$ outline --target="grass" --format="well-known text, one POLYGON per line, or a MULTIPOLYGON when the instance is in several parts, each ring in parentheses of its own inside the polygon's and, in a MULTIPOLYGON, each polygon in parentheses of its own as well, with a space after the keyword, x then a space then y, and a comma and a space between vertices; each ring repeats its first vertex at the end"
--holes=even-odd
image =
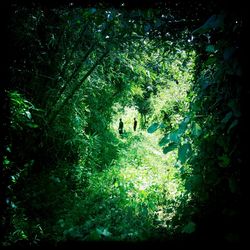
POLYGON ((112 162, 111 166, 100 172, 96 172, 89 177, 89 184, 87 188, 84 192, 85 198, 80 197, 76 205, 65 219, 61 220, 61 227, 64 233, 64 238, 78 238, 82 240, 92 241, 105 239, 106 240, 122 241, 127 240, 138 241, 158 238, 162 236, 162 232, 169 233, 173 230, 172 219, 175 215, 180 204, 180 200, 185 190, 178 171, 175 167, 176 152, 174 151, 166 155, 162 154, 162 148, 158 147, 159 135, 142 132, 129 133, 119 139, 119 154, 117 159, 112 162), (67 225, 71 225, 69 229, 67 225))

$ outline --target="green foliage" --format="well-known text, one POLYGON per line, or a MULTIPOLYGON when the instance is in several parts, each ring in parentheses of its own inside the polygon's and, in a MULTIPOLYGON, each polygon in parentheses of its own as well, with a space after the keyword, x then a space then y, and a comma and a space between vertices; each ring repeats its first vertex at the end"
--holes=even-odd
POLYGON ((38 126, 39 125, 35 123, 34 118, 33 116, 40 115, 41 115, 42 110, 35 108, 33 104, 24 98, 21 94, 16 91, 11 91, 13 92, 9 92, 10 103, 11 115, 11 125, 13 129, 17 130, 21 130, 24 128, 22 127, 37 128, 38 126))
POLYGON ((170 141, 169 134, 166 134, 159 142, 159 146, 161 146, 161 147, 165 145, 170 141))
POLYGON ((188 233, 189 234, 194 232, 195 230, 196 224, 192 222, 190 222, 184 226, 182 230, 183 233, 188 233))
MULTIPOLYGON (((236 40, 231 35, 233 25, 226 28, 223 23, 230 20, 223 15, 214 15, 203 25, 192 33, 195 35, 209 33, 214 36, 215 41, 217 39, 216 45, 207 44, 204 40, 204 50, 197 57, 196 83, 186 97, 190 106, 186 108, 186 114, 178 122, 173 123, 174 117, 168 115, 170 108, 163 113, 164 121, 167 129, 158 144, 163 148, 163 152, 166 153, 178 148, 177 166, 186 182, 186 187, 192 196, 198 207, 207 206, 211 202, 224 208, 226 203, 223 202, 224 196, 220 189, 225 190, 227 200, 234 199, 232 195, 235 192, 237 184, 232 182, 231 177, 234 181, 239 174, 239 168, 236 168, 235 158, 240 157, 240 153, 234 140, 239 141, 239 136, 236 129, 239 125, 239 118, 241 114, 239 107, 239 103, 241 86, 236 83, 240 81, 240 68, 228 71, 229 64, 238 64, 238 58, 233 56, 235 52, 229 43, 236 40), (209 54, 207 60, 199 61, 206 53, 213 54, 212 58, 209 54), (225 174, 230 176, 228 182, 222 182, 225 174), (221 35, 216 38, 218 32, 224 32, 221 39, 221 35), (187 171, 191 167, 193 174, 187 171), (168 126, 169 122, 172 126, 168 126)), ((189 222, 182 230, 183 233, 194 233, 196 223, 189 222)), ((169 101, 165 98, 161 98, 163 105, 169 101)), ((220 224, 224 226, 224 222, 221 218, 220 224)), ((226 221, 231 220, 225 214, 226 221)), ((229 230, 235 231, 233 225, 229 230)), ((234 217, 239 215, 238 209, 234 217)), ((201 222, 204 218, 198 217, 201 222)), ((210 222, 207 222, 211 228, 210 222)), ((173 104, 169 107, 174 107, 173 104)))
POLYGON ((219 234, 226 240, 230 234, 237 234, 232 223, 226 229, 228 220, 238 221, 239 211, 236 207, 240 193, 238 164, 243 160, 239 150, 241 117, 240 103, 242 70, 238 56, 240 44, 238 40, 241 29, 241 21, 237 14, 214 14, 202 25, 197 22, 203 18, 202 13, 206 14, 214 8, 208 4, 198 6, 192 3, 193 11, 184 13, 186 18, 180 17, 178 4, 171 12, 165 8, 140 9, 129 11, 125 8, 95 7, 82 8, 68 7, 46 9, 35 4, 33 9, 16 4, 11 7, 11 19, 9 23, 13 51, 10 56, 11 89, 7 92, 10 104, 10 127, 7 136, 8 140, 3 159, 3 179, 7 192, 2 201, 6 208, 4 220, 5 236, 4 245, 27 241, 32 245, 39 245, 39 241, 48 240, 59 242, 70 239, 87 240, 138 240, 157 239, 171 235, 196 233, 198 228, 217 225, 227 231, 219 234), (123 117, 125 132, 121 137, 117 132, 117 121, 123 117), (139 118, 138 130, 133 132, 133 117, 139 118), (221 212, 217 217, 213 214, 216 209, 221 212))
POLYGON ((177 144, 175 142, 171 142, 171 144, 170 142, 168 146, 163 148, 163 153, 166 154, 171 151, 177 148, 177 144))
POLYGON ((102 173, 95 173, 89 177, 89 185, 86 190, 86 195, 69 213, 64 220, 64 223, 61 229, 66 239, 81 237, 86 240, 100 240, 104 239, 113 240, 133 240, 158 239, 157 231, 161 228, 166 228, 170 232, 174 226, 171 221, 179 204, 179 201, 185 191, 184 186, 176 169, 173 165, 174 161, 173 156, 165 160, 159 146, 155 146, 156 138, 141 131, 137 136, 132 134, 120 140, 120 148, 118 157, 109 168, 105 169, 102 173), (83 210, 82 207, 91 207, 91 210, 83 210), (83 222, 81 218, 85 218, 83 222))
POLYGON ((147 130, 148 133, 152 133, 156 131, 159 127, 159 124, 157 123, 153 123, 147 130))
POLYGON ((224 15, 220 14, 221 15, 212 15, 202 26, 195 30, 193 32, 194 35, 207 33, 213 29, 218 29, 223 27, 224 23, 224 15))
POLYGON ((191 152, 191 147, 190 143, 186 143, 182 145, 181 146, 178 151, 178 158, 182 164, 186 162, 185 161, 191 156, 192 150, 191 152))
POLYGON ((199 137, 201 135, 202 131, 202 130, 199 124, 197 123, 193 123, 191 130, 192 135, 196 137, 199 137))

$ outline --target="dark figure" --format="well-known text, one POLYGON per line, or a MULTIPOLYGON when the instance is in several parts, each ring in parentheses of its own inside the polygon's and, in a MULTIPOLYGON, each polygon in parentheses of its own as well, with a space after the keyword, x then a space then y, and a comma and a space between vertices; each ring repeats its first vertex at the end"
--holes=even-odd
POLYGON ((133 125, 134 131, 136 131, 137 125, 137 121, 135 117, 134 120, 134 127, 133 125))
POLYGON ((123 123, 121 117, 120 119, 119 126, 118 131, 119 129, 119 134, 122 135, 123 133, 123 123))

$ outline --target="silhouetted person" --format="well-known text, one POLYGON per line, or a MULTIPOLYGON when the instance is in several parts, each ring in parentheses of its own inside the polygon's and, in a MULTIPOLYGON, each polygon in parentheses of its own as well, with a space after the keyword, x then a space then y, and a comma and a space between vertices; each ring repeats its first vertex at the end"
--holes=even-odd
POLYGON ((137 121, 135 117, 134 119, 134 126, 133 124, 134 131, 136 131, 137 125, 137 121))
POLYGON ((119 129, 119 134, 122 135, 123 133, 123 123, 121 117, 120 119, 119 126, 118 131, 119 129))

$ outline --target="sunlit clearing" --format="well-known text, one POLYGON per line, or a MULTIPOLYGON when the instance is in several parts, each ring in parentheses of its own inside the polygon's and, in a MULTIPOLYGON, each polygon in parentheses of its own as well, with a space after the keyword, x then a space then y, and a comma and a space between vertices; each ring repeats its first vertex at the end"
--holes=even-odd
MULTIPOLYGON (((176 152, 171 152, 167 156, 162 153, 161 147, 156 144, 154 140, 159 140, 159 136, 152 135, 145 132, 140 132, 138 137, 129 137, 124 139, 129 143, 129 147, 120 148, 119 158, 113 162, 112 166, 101 173, 97 173, 92 175, 89 180, 88 199, 80 203, 80 206, 85 207, 90 200, 98 202, 101 206, 95 206, 92 211, 81 212, 82 216, 86 213, 86 215, 89 219, 87 223, 91 223, 93 217, 97 224, 111 234, 113 240, 132 239, 139 239, 140 237, 153 238, 158 238, 157 228, 165 228, 165 230, 172 229, 171 219, 176 216, 177 210, 181 203, 182 198, 187 194, 183 183, 180 177, 179 172, 174 165, 176 160, 176 152), (148 230, 149 236, 144 235, 143 228, 148 230)), ((86 239, 90 240, 94 237, 91 233, 86 239)))

